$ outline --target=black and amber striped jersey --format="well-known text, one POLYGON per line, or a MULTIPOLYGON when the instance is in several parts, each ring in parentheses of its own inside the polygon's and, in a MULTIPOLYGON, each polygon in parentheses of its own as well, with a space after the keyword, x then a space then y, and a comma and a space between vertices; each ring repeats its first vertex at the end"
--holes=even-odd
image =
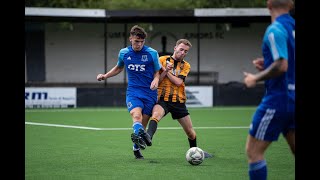
MULTIPOLYGON (((180 62, 173 59, 171 56, 167 55, 168 56, 163 56, 159 57, 160 63, 163 67, 166 67, 167 61, 168 61, 173 64, 173 69, 167 73, 171 73, 175 76, 182 79, 184 81, 183 82, 179 87, 172 83, 168 77, 166 77, 159 83, 158 90, 158 99, 162 99, 165 101, 177 102, 184 103, 186 102, 185 80, 186 76, 187 77, 191 67, 189 63, 184 60, 180 62)), ((162 70, 160 70, 161 74, 162 70)))

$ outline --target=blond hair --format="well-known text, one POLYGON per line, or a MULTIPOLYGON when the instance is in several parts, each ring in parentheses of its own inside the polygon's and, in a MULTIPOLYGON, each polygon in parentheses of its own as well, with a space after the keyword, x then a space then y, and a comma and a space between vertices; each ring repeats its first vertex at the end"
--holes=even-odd
POLYGON ((190 47, 191 49, 192 45, 191 42, 189 40, 185 39, 180 39, 176 42, 176 46, 177 46, 182 43, 190 47))

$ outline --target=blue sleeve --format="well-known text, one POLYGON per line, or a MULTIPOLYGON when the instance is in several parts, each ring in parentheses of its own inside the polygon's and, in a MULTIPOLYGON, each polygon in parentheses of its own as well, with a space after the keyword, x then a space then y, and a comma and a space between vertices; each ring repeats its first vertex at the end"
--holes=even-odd
POLYGON ((155 71, 159 71, 161 68, 161 66, 159 58, 159 54, 157 53, 156 52, 156 57, 154 57, 154 67, 155 71))
POLYGON ((287 39, 288 35, 286 31, 282 25, 278 23, 273 26, 271 26, 269 30, 267 35, 269 47, 271 50, 272 56, 274 61, 280 59, 284 59, 288 60, 288 56, 287 39))
POLYGON ((129 49, 128 48, 124 48, 120 50, 118 55, 118 59, 117 66, 122 67, 124 66, 124 62, 123 59, 125 54, 129 52, 129 49))
POLYGON ((154 63, 154 67, 155 71, 159 71, 161 69, 161 65, 159 59, 159 55, 157 51, 149 47, 149 52, 151 55, 154 63))

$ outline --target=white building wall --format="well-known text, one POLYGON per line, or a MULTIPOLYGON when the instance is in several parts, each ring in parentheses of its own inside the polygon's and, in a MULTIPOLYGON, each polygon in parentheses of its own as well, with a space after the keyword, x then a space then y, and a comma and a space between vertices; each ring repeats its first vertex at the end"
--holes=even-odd
MULTIPOLYGON (((105 70, 104 45, 104 23, 72 23, 72 28, 56 23, 48 23, 46 26, 45 38, 46 72, 46 82, 75 82, 96 83, 96 75, 99 73, 104 73, 116 65, 119 50, 125 46, 125 29, 125 25, 120 23, 107 24, 107 66, 105 70)), ((243 77, 242 72, 246 70, 251 72, 255 71, 251 63, 254 58, 261 57, 261 44, 264 31, 268 24, 266 23, 254 23, 247 27, 232 27, 227 31, 225 24, 207 23, 200 25, 201 32, 200 33, 200 71, 212 72, 215 71, 219 72, 219 82, 223 83, 231 81, 237 81, 242 82, 243 77)), ((198 67, 197 66, 198 49, 197 44, 197 24, 160 23, 147 26, 148 36, 145 44, 152 47, 160 52, 162 51, 161 36, 167 36, 166 52, 172 52, 177 39, 186 38, 190 40, 193 46, 189 53, 185 59, 191 64, 191 71, 196 72, 198 67)), ((108 79, 108 82, 115 83, 122 83, 124 78, 123 72, 117 76, 108 79)), ((135 24, 127 24, 127 33, 128 35, 130 28, 135 24)), ((129 40, 127 39, 127 45, 129 45, 129 40)))

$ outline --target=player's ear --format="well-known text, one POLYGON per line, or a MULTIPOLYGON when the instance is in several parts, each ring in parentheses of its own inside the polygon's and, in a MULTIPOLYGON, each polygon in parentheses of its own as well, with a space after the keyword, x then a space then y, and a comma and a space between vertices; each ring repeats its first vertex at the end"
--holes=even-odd
POLYGON ((268 0, 267 0, 266 5, 269 10, 271 10, 272 6, 272 3, 268 0))

